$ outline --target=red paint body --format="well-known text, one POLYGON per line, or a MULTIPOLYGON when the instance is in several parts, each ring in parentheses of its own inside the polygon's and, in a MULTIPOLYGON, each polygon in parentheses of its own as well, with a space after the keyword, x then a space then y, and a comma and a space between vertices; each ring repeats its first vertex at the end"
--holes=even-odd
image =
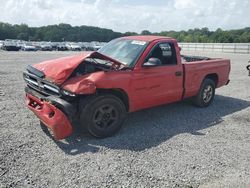
POLYGON ((72 126, 67 117, 64 113, 57 108, 51 104, 47 102, 43 102, 31 95, 27 94, 26 97, 26 104, 31 111, 35 113, 40 120, 49 128, 53 131, 55 139, 59 140, 64 138, 71 134, 72 132, 72 126))
MULTIPOLYGON (((97 89, 118 89, 123 92, 128 96, 129 112, 133 112, 138 110, 164 104, 180 101, 186 98, 197 95, 202 82, 207 75, 216 74, 218 78, 217 88, 227 84, 229 79, 230 65, 230 61, 226 59, 217 59, 207 60, 185 63, 181 62, 180 50, 175 39, 165 37, 147 36, 136 36, 132 37, 125 37, 134 40, 139 40, 149 42, 149 44, 137 61, 133 70, 119 71, 110 71, 106 72, 102 71, 82 76, 69 79, 68 78, 77 66, 84 61, 87 57, 97 57, 112 61, 117 66, 121 66, 121 63, 113 59, 100 54, 97 52, 85 52, 80 55, 49 61, 35 65, 35 68, 45 73, 46 79, 52 81, 62 88, 77 94, 94 94, 97 89), (177 58, 177 65, 162 66, 156 67, 144 67, 142 66, 146 57, 153 47, 160 42, 169 42, 174 44, 177 58), (178 77, 174 74, 181 71, 182 75, 178 77)), ((47 119, 43 112, 34 110, 29 106, 30 109, 47 125, 51 128, 55 134, 59 134, 58 139, 68 135, 72 132, 68 127, 68 120, 59 110, 58 121, 56 118, 52 123, 47 119), (59 129, 55 128, 59 122, 63 124, 59 129)), ((43 104, 50 107, 49 104, 43 104)))

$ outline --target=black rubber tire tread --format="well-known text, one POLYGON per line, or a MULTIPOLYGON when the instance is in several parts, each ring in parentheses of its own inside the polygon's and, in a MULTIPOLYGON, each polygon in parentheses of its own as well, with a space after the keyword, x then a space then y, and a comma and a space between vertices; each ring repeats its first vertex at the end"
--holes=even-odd
POLYGON ((198 94, 194 97, 192 101, 194 105, 198 106, 199 107, 208 107, 213 101, 215 94, 215 83, 212 79, 206 78, 205 78, 202 83, 198 94), (203 96, 203 92, 207 85, 211 85, 213 89, 213 92, 211 100, 207 103, 204 102, 203 98, 202 94, 203 96))
POLYGON ((248 71, 249 69, 250 71, 250 65, 249 65, 246 67, 248 71))
POLYGON ((88 97, 82 101, 81 100, 80 124, 81 128, 85 129, 86 130, 87 129, 89 133, 95 137, 100 138, 105 138, 113 135, 120 129, 125 118, 127 113, 126 110, 124 103, 117 97, 113 95, 107 94, 101 94, 99 95, 95 95, 88 97), (110 129, 106 131, 101 131, 97 129, 93 125, 92 118, 93 114, 97 107, 106 103, 111 103, 118 108, 119 114, 120 117, 118 122, 110 129))

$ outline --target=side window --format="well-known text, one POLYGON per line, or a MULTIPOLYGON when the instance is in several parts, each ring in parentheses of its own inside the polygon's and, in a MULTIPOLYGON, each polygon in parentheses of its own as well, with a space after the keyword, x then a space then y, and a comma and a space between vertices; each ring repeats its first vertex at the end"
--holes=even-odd
POLYGON ((146 60, 147 61, 151 58, 158 58, 161 62, 163 66, 166 65, 176 65, 177 63, 177 61, 175 49, 173 44, 171 43, 159 43, 161 44, 157 44, 150 53, 146 60))

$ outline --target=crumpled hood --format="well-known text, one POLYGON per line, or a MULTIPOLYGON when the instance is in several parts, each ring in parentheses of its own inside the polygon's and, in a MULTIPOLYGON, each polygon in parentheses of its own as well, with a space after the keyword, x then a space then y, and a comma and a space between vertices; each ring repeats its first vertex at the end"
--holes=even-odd
POLYGON ((119 66, 123 64, 118 61, 113 59, 98 52, 84 52, 80 54, 79 55, 61 58, 47 61, 33 65, 33 67, 44 73, 46 79, 58 85, 60 85, 66 81, 72 73, 77 66, 80 64, 87 58, 96 58, 110 61, 119 66))

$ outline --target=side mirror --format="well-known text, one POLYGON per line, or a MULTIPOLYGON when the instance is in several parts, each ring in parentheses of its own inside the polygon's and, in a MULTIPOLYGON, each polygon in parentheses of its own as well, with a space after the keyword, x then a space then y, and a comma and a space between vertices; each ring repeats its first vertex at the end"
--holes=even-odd
POLYGON ((162 65, 161 60, 157 58, 150 58, 147 62, 143 64, 143 67, 154 67, 162 65))

